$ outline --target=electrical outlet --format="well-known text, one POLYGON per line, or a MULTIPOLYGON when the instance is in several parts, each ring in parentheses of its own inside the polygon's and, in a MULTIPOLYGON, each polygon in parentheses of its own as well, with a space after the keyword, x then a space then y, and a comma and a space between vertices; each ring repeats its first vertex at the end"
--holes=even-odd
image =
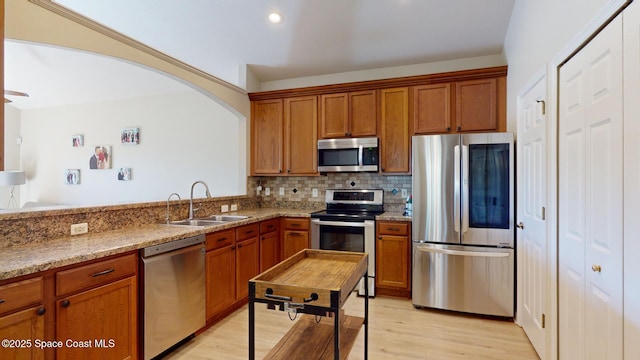
POLYGON ((408 197, 408 190, 406 189, 401 189, 401 197, 404 198, 408 197))
POLYGON ((236 204, 231 204, 230 210, 233 211, 237 211, 238 209, 238 205, 236 204))
POLYGON ((227 205, 222 205, 221 208, 221 212, 226 213, 224 212, 229 212, 229 206, 227 205))
POLYGON ((266 187, 268 188, 265 188, 265 196, 270 196, 270 188, 266 187))
POLYGON ((318 197, 318 190, 317 188, 313 188, 312 191, 312 197, 318 197))
POLYGON ((284 196, 285 194, 285 187, 280 187, 279 190, 279 194, 280 196, 284 196))
POLYGON ((88 223, 80 223, 78 224, 72 224, 70 228, 70 231, 71 235, 75 235, 84 234, 88 232, 88 223))

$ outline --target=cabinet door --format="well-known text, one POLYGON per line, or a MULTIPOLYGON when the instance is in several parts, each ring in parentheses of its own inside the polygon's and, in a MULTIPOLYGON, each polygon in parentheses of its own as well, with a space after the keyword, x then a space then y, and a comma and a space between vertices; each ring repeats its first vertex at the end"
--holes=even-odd
POLYGON ((279 257, 279 250, 278 245, 279 235, 277 231, 276 231, 260 236, 260 273, 270 268, 278 263, 279 257))
POLYGON ((410 289, 409 270, 409 239, 405 236, 379 235, 376 244, 376 287, 383 287, 398 288, 407 290, 410 289))
POLYGON ((4 346, 0 347, 0 359, 30 359, 35 360, 44 359, 44 350, 40 349, 35 346, 35 339, 44 340, 44 307, 38 306, 1 317, 0 318, 0 339, 11 339, 17 341, 16 346, 4 346))
POLYGON ((285 138, 285 155, 286 171, 288 175, 317 175, 317 96, 307 96, 309 97, 288 98, 284 100, 285 138))
POLYGON ((283 150, 283 102, 280 98, 275 100, 267 100, 252 102, 252 163, 252 174, 256 175, 261 174, 279 174, 282 172, 283 150))
POLYGON ((446 133, 451 132, 451 87, 449 83, 437 84, 418 86, 413 87, 413 134, 419 134, 446 133))
POLYGON ((283 260, 291 256, 304 249, 309 248, 309 231, 299 231, 285 230, 283 240, 283 260))
POLYGON ((456 129, 458 132, 479 131, 498 131, 497 102, 497 79, 493 79, 487 79, 464 81, 456 83, 456 129))
POLYGON ((349 95, 346 93, 339 93, 337 94, 329 94, 320 96, 320 108, 319 131, 319 137, 324 139, 331 138, 338 138, 348 136, 349 130, 349 95))
POLYGON ((376 90, 368 90, 370 91, 349 92, 349 117, 350 121, 349 132, 349 136, 356 137, 373 136, 377 136, 377 111, 376 90))
POLYGON ((382 173, 409 173, 410 143, 410 139, 408 125, 408 88, 404 87, 403 88, 385 89, 381 90, 381 133, 380 139, 381 161, 382 173))
POLYGON ((206 312, 207 319, 211 318, 235 303, 236 295, 235 281, 236 261, 236 256, 235 245, 231 245, 211 251, 207 252, 206 257, 206 301, 207 305, 206 312))
POLYGON ((241 242, 236 245, 236 299, 240 300, 248 297, 248 281, 260 273, 259 260, 259 245, 258 238, 257 236, 241 242))
POLYGON ((130 277, 112 283, 67 297, 62 298, 56 302, 56 339, 63 342, 68 339, 81 342, 70 346, 63 346, 57 349, 57 359, 132 359, 137 357, 137 285, 136 277, 130 277), (91 344, 91 347, 74 347, 91 344))

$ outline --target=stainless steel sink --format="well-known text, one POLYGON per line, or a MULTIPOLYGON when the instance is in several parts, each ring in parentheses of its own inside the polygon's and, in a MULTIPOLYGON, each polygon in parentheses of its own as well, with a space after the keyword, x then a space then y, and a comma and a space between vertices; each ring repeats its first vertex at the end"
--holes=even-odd
POLYGON ((172 221, 168 223, 171 225, 178 225, 199 226, 207 226, 218 225, 226 223, 225 221, 220 221, 205 219, 194 219, 190 220, 186 219, 188 220, 172 221))
POLYGON ((207 220, 226 222, 236 221, 243 220, 249 218, 249 216, 235 215, 212 215, 202 219, 209 221, 207 220))

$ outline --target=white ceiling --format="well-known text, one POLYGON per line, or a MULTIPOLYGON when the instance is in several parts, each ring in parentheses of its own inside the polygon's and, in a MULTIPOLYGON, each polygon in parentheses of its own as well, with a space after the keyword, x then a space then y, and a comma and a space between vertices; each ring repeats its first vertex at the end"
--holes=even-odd
MULTIPOLYGON (((480 56, 500 54, 515 0, 201 0, 177 1, 167 0, 57 0, 58 3, 175 58, 198 68, 234 85, 245 87, 243 73, 247 66, 261 82, 395 66, 409 65, 480 56), (279 11, 285 20, 279 24, 270 24, 266 18, 271 11, 279 11)), ((4 86, 10 90, 34 92, 34 86, 15 86, 8 75, 4 86)), ((14 72, 18 78, 22 70, 12 68, 12 64, 7 61, 5 73, 14 72)), ((12 49, 8 48, 4 58, 10 58, 12 49)))

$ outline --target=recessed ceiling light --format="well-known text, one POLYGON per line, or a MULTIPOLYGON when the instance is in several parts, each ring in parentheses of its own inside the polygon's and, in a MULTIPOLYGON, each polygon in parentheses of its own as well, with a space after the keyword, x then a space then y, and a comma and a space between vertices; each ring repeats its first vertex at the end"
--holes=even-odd
POLYGON ((274 23, 278 23, 282 22, 283 18, 282 15, 276 12, 272 12, 268 17, 271 22, 274 23))

